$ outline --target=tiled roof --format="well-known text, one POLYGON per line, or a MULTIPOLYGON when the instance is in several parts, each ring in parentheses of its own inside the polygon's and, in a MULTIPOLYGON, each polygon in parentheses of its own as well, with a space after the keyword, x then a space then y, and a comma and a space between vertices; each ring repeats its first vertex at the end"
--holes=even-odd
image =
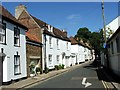
POLYGON ((72 45, 77 44, 79 44, 77 40, 73 37, 70 37, 71 43, 72 45))
POLYGON ((26 32, 26 36, 27 36, 29 40, 34 41, 40 43, 41 43, 39 39, 34 35, 33 35, 28 32, 26 32))
POLYGON ((28 28, 26 27, 15 18, 10 12, 1 5, 0 6, 0 15, 2 15, 2 19, 3 18, 12 22, 13 23, 14 23, 26 29, 28 28))
POLYGON ((79 44, 77 45, 81 45, 85 47, 87 46, 83 43, 84 42, 79 41, 75 38, 74 37, 70 37, 71 43, 72 45, 79 44))
MULTIPOLYGON (((64 32, 56 28, 53 28, 53 32, 50 32, 46 30, 42 33, 47 34, 58 38, 69 41, 71 40, 66 36, 64 32)), ((48 25, 48 24, 41 20, 36 18, 37 17, 35 17, 31 15, 31 16, 40 27, 42 27, 44 25, 48 25)))

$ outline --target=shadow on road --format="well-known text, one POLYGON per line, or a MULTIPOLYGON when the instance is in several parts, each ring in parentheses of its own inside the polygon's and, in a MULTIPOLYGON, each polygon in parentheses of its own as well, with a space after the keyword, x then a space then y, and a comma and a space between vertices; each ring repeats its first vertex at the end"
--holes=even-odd
POLYGON ((118 77, 113 73, 109 70, 105 68, 102 67, 101 69, 100 62, 95 60, 93 62, 86 66, 83 67, 85 68, 96 71, 98 79, 101 80, 108 82, 110 82, 120 83, 120 78, 118 77), (108 75, 114 79, 109 79, 107 75, 108 75), (111 81, 111 80, 112 80, 113 81, 111 81))

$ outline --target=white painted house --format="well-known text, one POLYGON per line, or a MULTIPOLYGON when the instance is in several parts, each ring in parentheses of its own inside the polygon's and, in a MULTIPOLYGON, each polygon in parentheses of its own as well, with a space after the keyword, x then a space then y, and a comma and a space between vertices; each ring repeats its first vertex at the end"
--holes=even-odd
POLYGON ((109 36, 109 39, 112 35, 112 33, 110 33, 110 30, 114 33, 118 28, 120 25, 119 20, 120 22, 120 16, 117 17, 111 21, 111 22, 106 25, 106 34, 108 38, 109 36))
MULTIPOLYGON (((107 32, 106 31, 107 37, 106 35, 107 38, 111 38, 111 37, 116 31, 120 25, 119 20, 120 20, 120 16, 117 17, 111 21, 111 22, 106 25, 106 30, 107 32), (108 32, 110 31, 111 29, 113 33, 111 34, 112 33, 107 33, 108 32)), ((107 67, 107 62, 105 53, 101 52, 101 64, 107 67)))
POLYGON ((108 54, 107 58, 108 62, 104 62, 107 63, 107 67, 113 72, 120 77, 120 25, 119 27, 116 31, 111 37, 112 38, 108 39, 107 43, 108 47, 107 46, 108 54))
MULTIPOLYGON (((71 43, 71 54, 72 58, 71 56, 72 60, 71 58, 72 62, 73 65, 78 64, 84 62, 85 62, 85 50, 84 52, 85 48, 85 47, 83 43, 81 42, 80 42, 73 37, 70 37, 71 43)), ((87 54, 87 53, 86 52, 86 54, 87 54)))
POLYGON ((1 25, 0 32, 0 52, 4 52, 5 56, 6 55, 4 59, 3 60, 3 73, 2 71, 3 76, 2 79, 1 79, 3 83, 6 83, 12 81, 10 80, 15 80, 26 77, 27 76, 26 67, 26 43, 25 32, 27 29, 25 26, 18 22, 18 20, 7 11, 4 7, 0 6, 0 9, 3 11, 0 11, 0 15, 2 15, 2 21, 0 27, 1 25))
POLYGON ((64 64, 65 66, 65 68, 70 66, 71 64, 70 56, 71 54, 71 43, 68 37, 67 36, 67 32, 64 30, 60 30, 56 28, 53 27, 53 26, 46 24, 46 28, 43 32, 43 38, 42 36, 43 40, 43 44, 44 46, 43 50, 44 48, 43 54, 44 52, 43 57, 44 61, 45 60, 43 68, 44 68, 45 65, 44 66, 45 63, 46 61, 46 64, 47 68, 52 69, 54 69, 55 65, 64 64))

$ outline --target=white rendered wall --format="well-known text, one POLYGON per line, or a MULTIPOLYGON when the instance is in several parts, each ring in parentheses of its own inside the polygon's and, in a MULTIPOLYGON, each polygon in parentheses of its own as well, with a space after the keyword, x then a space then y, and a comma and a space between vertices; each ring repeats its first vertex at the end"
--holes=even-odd
POLYGON ((4 54, 5 52, 6 56, 3 62, 3 82, 7 82, 12 80, 13 78, 13 80, 18 79, 24 77, 28 76, 27 75, 26 68, 26 43, 25 34, 25 30, 21 29, 23 28, 18 27, 20 30, 20 47, 15 47, 14 44, 14 27, 16 27, 16 26, 8 22, 4 21, 2 22, 6 23, 6 43, 7 45, 0 44, 0 48, 3 48, 4 50, 4 54), (20 55, 21 74, 19 75, 14 75, 14 55, 16 55, 17 53, 17 51, 19 56, 20 55))

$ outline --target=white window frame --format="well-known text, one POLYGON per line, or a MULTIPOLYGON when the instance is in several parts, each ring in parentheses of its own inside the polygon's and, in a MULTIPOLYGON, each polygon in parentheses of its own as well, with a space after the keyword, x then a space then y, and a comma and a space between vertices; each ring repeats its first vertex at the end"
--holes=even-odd
POLYGON ((49 45, 51 49, 52 47, 52 37, 50 35, 49 40, 49 45))
POLYGON ((18 27, 14 27, 14 45, 16 46, 20 46, 20 29, 18 27))
POLYGON ((49 66, 53 65, 52 64, 52 54, 49 54, 48 57, 49 62, 49 66))
POLYGON ((57 49, 60 49, 59 39, 56 40, 57 45, 57 49))
POLYGON ((68 51, 69 49, 68 44, 68 40, 66 43, 67 49, 68 51))
POLYGON ((20 61, 20 55, 14 55, 14 75, 18 75, 21 74, 20 61), (16 70, 17 70, 17 71, 16 72, 16 70))
POLYGON ((6 44, 6 23, 2 23, 1 27, 0 28, 0 43, 5 44, 6 44))
POLYGON ((59 65, 60 57, 58 54, 56 57, 57 61, 57 65, 58 63, 59 65))

